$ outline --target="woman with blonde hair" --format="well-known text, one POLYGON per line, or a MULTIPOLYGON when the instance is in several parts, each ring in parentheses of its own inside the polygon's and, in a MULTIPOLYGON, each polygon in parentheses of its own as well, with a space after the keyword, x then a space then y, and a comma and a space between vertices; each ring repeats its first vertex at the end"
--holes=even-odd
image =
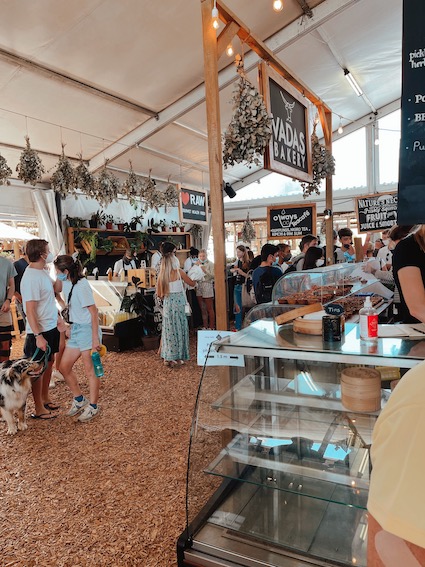
POLYGON ((179 261, 175 255, 176 246, 170 242, 164 242, 162 249, 162 260, 157 282, 157 294, 163 301, 162 341, 161 346, 161 356, 164 360, 164 366, 173 366, 177 364, 184 364, 184 360, 189 360, 189 331, 185 307, 187 301, 183 281, 190 286, 195 286, 195 284, 180 267, 179 261))
POLYGON ((236 330, 241 330, 242 326, 243 309, 242 302, 242 287, 246 280, 250 266, 250 262, 247 249, 244 245, 238 245, 236 249, 236 255, 237 257, 230 271, 234 277, 234 300, 235 322, 235 326, 236 330))

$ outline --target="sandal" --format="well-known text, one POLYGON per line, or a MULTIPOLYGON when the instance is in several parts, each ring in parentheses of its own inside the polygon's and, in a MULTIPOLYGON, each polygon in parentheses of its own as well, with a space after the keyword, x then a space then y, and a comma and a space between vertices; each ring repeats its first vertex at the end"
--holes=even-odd
POLYGON ((50 402, 44 404, 45 409, 52 411, 56 411, 60 409, 60 406, 50 402))
POLYGON ((53 419, 57 417, 57 415, 54 415, 50 413, 43 413, 41 414, 31 414, 31 416, 30 416, 32 419, 47 420, 53 419))

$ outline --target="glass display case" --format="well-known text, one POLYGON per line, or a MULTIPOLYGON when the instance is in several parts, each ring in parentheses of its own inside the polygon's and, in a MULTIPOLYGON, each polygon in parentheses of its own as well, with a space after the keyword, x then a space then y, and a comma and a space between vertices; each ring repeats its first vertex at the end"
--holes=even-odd
POLYGON ((343 263, 305 271, 293 272, 281 277, 273 287, 271 303, 254 306, 244 317, 244 327, 259 319, 268 318, 273 318, 287 311, 306 305, 321 303, 324 307, 328 304, 337 302, 344 307, 346 319, 357 313, 359 309, 363 307, 365 295, 373 296, 373 303, 380 313, 387 310, 394 293, 386 287, 373 276, 363 271, 363 263, 343 263))
MULTIPOLYGON (((355 412, 344 407, 341 400, 341 373, 348 367, 377 368, 384 379, 389 370, 410 368, 423 360, 425 342, 388 338, 371 345, 359 340, 357 325, 347 325, 342 343, 323 343, 320 337, 303 336, 301 345, 291 325, 281 325, 276 333, 272 320, 257 320, 248 327, 212 345, 230 365, 217 367, 204 366, 192 424, 187 477, 187 526, 178 543, 178 566, 280 566, 291 567, 313 565, 366 566, 367 524, 367 500, 371 466, 369 453, 373 430, 379 411, 355 412)), ((381 389, 381 408, 387 402, 391 391, 381 389)))

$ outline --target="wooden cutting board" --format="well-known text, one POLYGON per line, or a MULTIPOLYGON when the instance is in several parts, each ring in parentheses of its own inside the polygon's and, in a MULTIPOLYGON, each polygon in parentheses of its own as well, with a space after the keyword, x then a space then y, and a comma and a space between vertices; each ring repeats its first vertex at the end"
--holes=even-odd
POLYGON ((323 310, 322 303, 316 303, 314 304, 308 305, 288 311, 279 315, 275 319, 276 323, 280 325, 287 323, 299 317, 312 313, 323 310))

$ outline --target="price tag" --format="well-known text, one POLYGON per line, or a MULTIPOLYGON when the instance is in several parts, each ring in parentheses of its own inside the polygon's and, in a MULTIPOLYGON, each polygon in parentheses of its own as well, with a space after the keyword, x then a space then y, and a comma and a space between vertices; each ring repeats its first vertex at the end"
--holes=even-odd
POLYGON ((329 315, 340 315, 344 314, 344 307, 340 304, 336 303, 332 303, 327 305, 324 307, 325 312, 329 315))

